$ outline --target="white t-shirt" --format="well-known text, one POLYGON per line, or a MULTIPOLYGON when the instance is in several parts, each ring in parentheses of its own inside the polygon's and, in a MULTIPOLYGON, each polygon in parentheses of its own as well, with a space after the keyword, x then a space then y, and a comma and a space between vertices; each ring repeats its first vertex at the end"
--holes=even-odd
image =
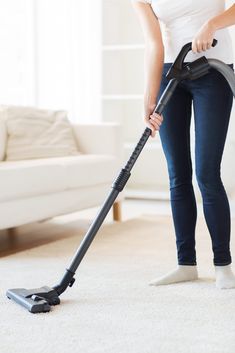
MULTIPOLYGON (((184 44, 191 42, 198 31, 205 22, 211 18, 225 11, 225 0, 131 0, 134 1, 139 1, 151 4, 151 6, 159 21, 163 39, 165 56, 164 57, 164 63, 173 62, 184 44)), ((228 28, 217 30, 214 38, 218 40, 218 44, 215 47, 200 53, 194 53, 190 51, 184 61, 193 61, 200 57, 204 56, 221 60, 226 63, 229 64, 233 63, 233 52, 232 43, 228 28)))

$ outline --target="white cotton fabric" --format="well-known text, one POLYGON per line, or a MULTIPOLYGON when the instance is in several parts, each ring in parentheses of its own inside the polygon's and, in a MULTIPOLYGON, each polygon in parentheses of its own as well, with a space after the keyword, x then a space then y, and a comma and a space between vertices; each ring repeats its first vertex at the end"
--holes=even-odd
POLYGON ((77 147, 71 124, 69 123, 66 111, 58 111, 39 109, 33 107, 11 106, 2 107, 0 116, 0 120, 5 122, 5 126, 7 134, 7 140, 5 150, 5 160, 12 161, 30 159, 46 158, 76 155, 80 154, 77 147))
POLYGON ((4 109, 0 107, 0 161, 3 161, 5 157, 5 153, 6 145, 7 135, 5 121, 5 111, 4 109))
MULTIPOLYGON (((159 21, 162 33, 165 52, 164 63, 173 62, 184 44, 191 42, 197 32, 206 21, 221 13, 225 10, 225 0, 142 0, 132 0, 151 4, 151 6, 159 21)), ((233 54, 232 43, 228 28, 217 30, 214 37, 218 40, 217 46, 206 51, 196 54, 191 51, 187 56, 185 61, 192 61, 200 57, 205 56, 208 58, 214 58, 223 61, 228 64, 232 64, 234 59, 233 54)))
POLYGON ((33 198, 45 194, 52 194, 72 189, 83 188, 89 186, 91 187, 98 184, 109 184, 112 180, 113 172, 116 168, 117 162, 115 156, 106 155, 84 154, 77 156, 46 158, 30 160, 14 161, 5 161, 0 164, 0 203, 10 201, 14 201, 25 198, 33 198))

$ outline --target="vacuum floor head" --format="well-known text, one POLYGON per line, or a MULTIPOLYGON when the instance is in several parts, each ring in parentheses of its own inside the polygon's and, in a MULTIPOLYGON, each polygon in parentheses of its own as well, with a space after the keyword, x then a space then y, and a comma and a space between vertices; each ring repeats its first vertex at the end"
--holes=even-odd
POLYGON ((29 312, 34 313, 46 312, 50 311, 52 305, 56 305, 60 303, 60 299, 56 290, 47 286, 40 287, 42 288, 32 289, 28 290, 23 288, 11 289, 7 290, 6 294, 9 299, 11 299, 20 305, 26 308, 29 312))

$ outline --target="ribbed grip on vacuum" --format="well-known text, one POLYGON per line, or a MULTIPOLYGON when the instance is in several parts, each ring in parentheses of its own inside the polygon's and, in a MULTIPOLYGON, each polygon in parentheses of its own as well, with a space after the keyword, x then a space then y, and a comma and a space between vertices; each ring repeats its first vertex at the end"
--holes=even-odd
POLYGON ((119 191, 119 192, 123 190, 131 174, 130 172, 123 168, 119 174, 114 182, 113 181, 112 188, 113 188, 119 191))
POLYGON ((130 157, 126 164, 124 169, 128 171, 130 171, 132 168, 142 150, 149 137, 151 134, 151 129, 147 127, 146 127, 140 139, 130 157))

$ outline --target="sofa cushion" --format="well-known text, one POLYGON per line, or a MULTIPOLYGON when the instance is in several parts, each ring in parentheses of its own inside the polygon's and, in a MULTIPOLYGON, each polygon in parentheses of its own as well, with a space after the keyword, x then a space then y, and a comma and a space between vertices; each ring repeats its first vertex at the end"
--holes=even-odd
POLYGON ((86 186, 111 182, 116 175, 117 167, 117 160, 115 156, 105 155, 85 154, 78 157, 71 157, 65 158, 61 161, 66 169, 67 173, 67 179, 66 177, 67 184, 67 188, 70 189, 86 186))
POLYGON ((20 161, 4 161, 0 163, 0 201, 4 201, 16 199, 24 197, 31 197, 45 193, 56 192, 65 189, 65 183, 66 173, 59 163, 55 162, 53 158, 48 159, 44 159, 20 161))
POLYGON ((64 111, 59 111, 39 109, 33 107, 15 106, 5 106, 6 111, 6 125, 7 133, 6 160, 20 160, 44 158, 72 155, 77 155, 81 153, 78 150, 72 127, 67 117, 67 113, 64 111))
POLYGON ((6 145, 7 136, 6 129, 4 121, 0 119, 0 161, 3 161, 5 157, 6 145))
POLYGON ((86 155, 82 154, 78 156, 61 157, 45 159, 18 161, 8 161, 0 162, 0 201, 7 201, 15 199, 31 197, 37 196, 43 194, 47 194, 87 186, 111 182, 117 167, 115 157, 107 155, 86 155))

